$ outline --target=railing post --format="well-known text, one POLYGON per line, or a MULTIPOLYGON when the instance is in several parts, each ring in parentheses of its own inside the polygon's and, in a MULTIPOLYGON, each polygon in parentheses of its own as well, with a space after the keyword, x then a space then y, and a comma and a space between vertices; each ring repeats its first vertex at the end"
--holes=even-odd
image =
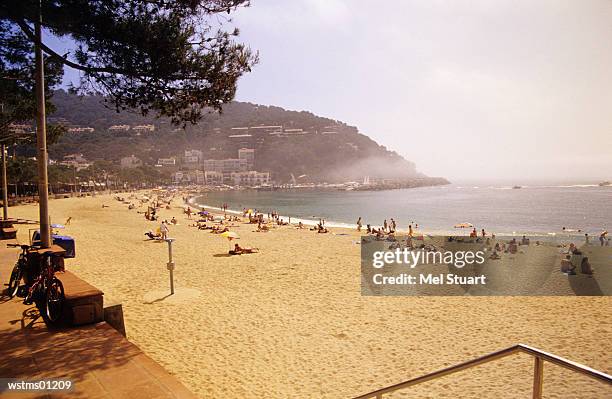
POLYGON ((537 356, 535 358, 534 369, 533 392, 532 399, 542 399, 543 381, 543 371, 544 361, 541 357, 537 356))

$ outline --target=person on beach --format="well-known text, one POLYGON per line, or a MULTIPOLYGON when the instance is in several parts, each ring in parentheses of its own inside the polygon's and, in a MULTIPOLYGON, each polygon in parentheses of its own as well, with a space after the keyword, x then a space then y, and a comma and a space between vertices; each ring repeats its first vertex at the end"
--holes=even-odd
POLYGON ((178 224, 177 223, 177 219, 174 217, 173 216, 170 222, 174 225, 178 224))
POLYGON ((362 219, 360 216, 357 221, 357 231, 359 231, 360 233, 362 226, 362 219))
POLYGON ((386 219, 385 218, 383 225, 383 231, 386 232, 388 227, 388 224, 386 219))
POLYGON ((166 240, 168 235, 169 231, 168 227, 165 221, 162 221, 160 225, 160 229, 161 237, 162 240, 166 240))
POLYGON ((481 230, 481 234, 483 238, 486 237, 486 232, 484 228, 482 229, 481 230))
POLYGON ((411 237, 413 236, 413 231, 412 224, 410 224, 409 226, 409 230, 408 234, 410 238, 411 237))
POLYGON ((475 227, 472 232, 470 234, 470 238, 476 238, 477 236, 477 232, 475 227))
POLYGON ((394 219, 392 217, 391 220, 391 232, 395 232, 396 230, 396 223, 394 219))
POLYGON ((605 245, 607 240, 606 237, 608 233, 608 231, 603 231, 599 237, 599 239, 601 246, 603 246, 605 245))
POLYGON ((154 240, 158 238, 159 238, 159 236, 154 234, 151 230, 148 231, 143 234, 149 238, 149 240, 154 240))
POLYGON ((186 212, 189 220, 190 218, 191 220, 191 217, 192 211, 190 207, 188 205, 186 212))
POLYGON ((236 254, 234 255, 245 254, 256 253, 260 250, 258 248, 242 247, 241 247, 236 243, 233 251, 230 251, 230 254, 236 254))

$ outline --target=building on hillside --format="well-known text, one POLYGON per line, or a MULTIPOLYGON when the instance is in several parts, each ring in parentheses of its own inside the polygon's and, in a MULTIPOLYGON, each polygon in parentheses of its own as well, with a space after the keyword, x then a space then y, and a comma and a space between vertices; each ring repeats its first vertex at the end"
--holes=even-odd
POLYGON ((260 126, 252 126, 249 128, 250 132, 257 134, 263 134, 270 133, 279 132, 283 130, 283 126, 281 125, 262 125, 260 126))
POLYGON ((47 123, 50 124, 58 125, 69 126, 73 124, 65 118, 61 117, 57 117, 51 116, 49 117, 47 117, 47 123))
POLYGON ((176 166, 176 159, 172 157, 170 158, 159 158, 157 162, 157 166, 164 166, 171 167, 176 166))
POLYGON ((120 167, 123 169, 127 169, 136 168, 142 166, 143 164, 142 160, 141 160, 133 155, 130 156, 121 158, 120 163, 120 167))
POLYGON ((255 151, 254 149, 246 148, 240 148, 238 152, 238 158, 241 159, 245 159, 247 162, 247 168, 251 171, 254 167, 255 151))
POLYGON ((82 154, 69 154, 71 155, 64 156, 62 161, 58 162, 58 165, 66 166, 69 167, 74 168, 78 171, 88 168, 92 164, 84 158, 82 154))
POLYGON ((125 132, 130 130, 130 126, 128 125, 113 125, 108 128, 108 131, 115 132, 125 132))
POLYGON ((225 159, 217 160, 213 159, 209 159, 202 162, 202 167, 204 171, 211 171, 223 173, 225 180, 230 180, 232 172, 239 172, 248 170, 247 161, 246 159, 225 159))
POLYGON ((142 132, 152 132, 155 130, 155 126, 151 124, 146 124, 148 125, 139 125, 132 127, 132 130, 138 134, 142 132))
POLYGON ((204 171, 198 170, 193 170, 186 173, 189 177, 190 183, 195 184, 205 184, 205 175, 204 171))
POLYGON ((235 172, 231 173, 231 179, 234 185, 245 186, 255 186, 262 185, 270 183, 270 176, 269 172, 246 171, 244 172, 235 172))
POLYGON ((96 130, 94 128, 90 127, 72 127, 67 129, 67 131, 70 133, 92 133, 96 130))
POLYGON ((17 135, 24 134, 29 134, 33 132, 33 128, 32 125, 28 124, 18 124, 12 123, 8 125, 8 130, 12 133, 17 135))
POLYGON ((181 184, 185 181, 187 176, 185 172, 181 171, 177 171, 171 175, 172 183, 175 184, 181 184))
POLYGON ((200 165, 203 159, 203 152, 199 150, 186 150, 183 159, 184 166, 190 169, 197 169, 200 165))
POLYGON ((210 171, 204 171, 204 177, 206 186, 207 185, 219 185, 223 184, 224 181, 222 172, 210 171))

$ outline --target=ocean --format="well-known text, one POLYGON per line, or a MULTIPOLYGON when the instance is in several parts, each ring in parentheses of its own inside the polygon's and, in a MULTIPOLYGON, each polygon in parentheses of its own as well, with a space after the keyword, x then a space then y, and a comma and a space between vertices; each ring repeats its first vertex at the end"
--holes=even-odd
POLYGON ((418 224, 421 231, 441 234, 458 231, 452 227, 456 224, 466 222, 473 224, 478 230, 482 229, 499 235, 534 234, 550 235, 566 233, 578 235, 599 235, 602 230, 612 229, 612 187, 602 187, 591 185, 524 186, 520 190, 507 186, 470 186, 454 184, 444 186, 382 191, 287 190, 267 191, 252 190, 211 192, 194 199, 195 204, 216 208, 226 202, 231 210, 240 211, 244 208, 256 209, 264 213, 275 209, 283 217, 291 216, 291 221, 296 223, 301 220, 309 225, 323 218, 328 226, 345 227, 354 227, 358 217, 362 217, 363 225, 381 226, 385 219, 395 218, 399 230, 407 230, 409 224, 418 224))

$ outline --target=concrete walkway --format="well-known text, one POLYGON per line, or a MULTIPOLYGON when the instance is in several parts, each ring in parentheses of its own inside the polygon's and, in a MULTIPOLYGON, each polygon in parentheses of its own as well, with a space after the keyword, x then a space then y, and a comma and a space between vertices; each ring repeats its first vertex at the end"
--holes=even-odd
POLYGON ((44 394, 33 392, 0 392, 0 398, 45 398, 62 397, 147 399, 168 398, 192 398, 196 397, 175 378, 105 322, 76 328, 48 329, 34 306, 22 305, 22 298, 9 299, 4 293, 13 265, 19 254, 19 249, 6 248, 6 243, 15 241, 0 241, 0 315, 0 378, 22 378, 26 380, 34 380, 44 378, 67 378, 73 381, 74 389, 68 393, 58 394, 44 394))

